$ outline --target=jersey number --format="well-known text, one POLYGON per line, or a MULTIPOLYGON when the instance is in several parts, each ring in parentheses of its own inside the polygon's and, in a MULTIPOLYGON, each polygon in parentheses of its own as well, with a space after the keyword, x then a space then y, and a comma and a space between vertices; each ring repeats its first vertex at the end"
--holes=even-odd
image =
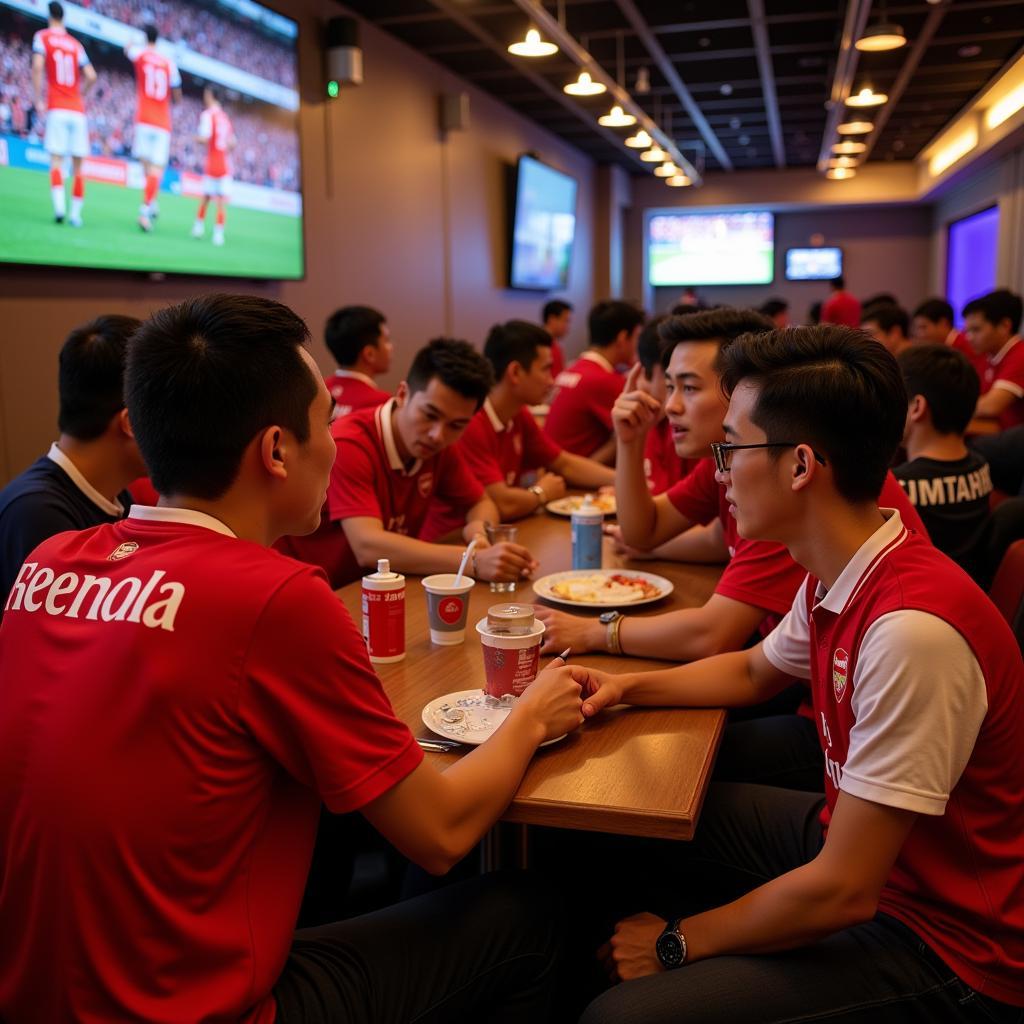
POLYGON ((148 98, 159 101, 166 100, 168 93, 168 77, 165 69, 147 64, 144 67, 144 92, 148 98))
POLYGON ((223 152, 227 151, 231 135, 231 129, 229 123, 217 117, 214 121, 214 148, 218 151, 223 152))
POLYGON ((63 87, 70 87, 75 85, 75 57, 71 54, 55 51, 53 55, 56 83, 63 87))

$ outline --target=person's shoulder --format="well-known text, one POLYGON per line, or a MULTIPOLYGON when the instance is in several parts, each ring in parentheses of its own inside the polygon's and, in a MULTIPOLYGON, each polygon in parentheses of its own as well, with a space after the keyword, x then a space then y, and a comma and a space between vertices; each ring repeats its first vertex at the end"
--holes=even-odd
POLYGON ((380 406, 368 406, 354 410, 350 413, 333 421, 330 428, 333 437, 338 441, 360 438, 376 430, 375 417, 380 406))
POLYGON ((16 500, 33 500, 41 503, 59 501, 63 504, 75 490, 73 483, 61 467, 47 457, 43 456, 8 483, 0 492, 0 510, 16 500))

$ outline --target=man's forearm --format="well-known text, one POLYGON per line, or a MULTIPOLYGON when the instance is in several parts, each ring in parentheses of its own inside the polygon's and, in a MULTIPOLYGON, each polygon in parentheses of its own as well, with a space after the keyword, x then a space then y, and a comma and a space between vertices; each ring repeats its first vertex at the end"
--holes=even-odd
POLYGON ((550 469, 564 477, 568 484, 575 487, 594 488, 615 484, 615 472, 610 466, 602 464, 598 461, 565 451, 551 465, 550 469))
MULTIPOLYGON (((378 558, 388 558, 394 571, 417 574, 428 574, 442 572, 453 572, 457 570, 464 548, 458 546, 433 543, 383 530, 355 541, 350 538, 350 544, 360 565, 367 569, 374 568, 378 558)), ((467 572, 471 572, 471 568, 467 566, 467 572)))
POLYGON ((625 543, 640 550, 649 550, 653 547, 652 540, 657 518, 656 505, 645 480, 643 458, 644 442, 642 438, 634 442, 626 443, 619 441, 617 450, 615 487, 616 493, 617 518, 625 543))
POLYGON ((588 457, 593 461, 605 466, 610 467, 614 465, 616 457, 616 439, 614 433, 608 439, 588 457))

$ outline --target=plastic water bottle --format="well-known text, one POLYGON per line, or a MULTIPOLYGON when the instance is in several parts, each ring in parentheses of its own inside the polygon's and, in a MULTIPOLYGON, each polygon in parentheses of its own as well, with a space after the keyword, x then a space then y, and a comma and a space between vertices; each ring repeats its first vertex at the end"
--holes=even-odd
POLYGON ((604 514, 600 508, 594 504, 591 495, 587 495, 580 507, 571 513, 572 565, 573 570, 588 569, 600 569, 602 562, 602 530, 604 514))
POLYGON ((406 655, 405 632, 405 610, 406 582, 404 576, 391 571, 389 559, 378 559, 377 572, 363 577, 361 601, 362 613, 362 630, 371 662, 380 663, 393 663, 404 659, 406 655))

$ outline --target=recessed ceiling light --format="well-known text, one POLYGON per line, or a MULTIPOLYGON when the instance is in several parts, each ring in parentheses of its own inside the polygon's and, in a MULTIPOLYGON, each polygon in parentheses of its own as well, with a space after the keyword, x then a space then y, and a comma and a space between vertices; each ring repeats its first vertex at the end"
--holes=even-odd
POLYGON ((720 93, 724 96, 728 96, 732 95, 733 91, 733 86, 728 83, 723 83, 720 87, 720 93))
POLYGON ((729 124, 730 129, 735 130, 739 129, 742 123, 739 118, 734 117, 730 119, 729 124))
POLYGON ((570 95, 579 96, 590 96, 602 94, 606 91, 606 86, 602 83, 593 81, 591 75, 586 71, 581 71, 576 81, 569 83, 564 86, 564 92, 570 95))
POLYGON ((873 130, 874 126, 872 122, 864 121, 849 121, 838 125, 836 130, 839 135, 856 135, 869 133, 873 130))
POLYGON ((969 44, 959 48, 957 51, 957 55, 962 58, 972 58, 978 56, 982 51, 981 45, 973 44, 969 44))
POLYGON ((832 146, 832 152, 838 154, 857 154, 866 151, 867 147, 865 143, 852 141, 843 141, 832 146))
POLYGON ((876 93, 869 87, 864 87, 857 93, 847 98, 846 105, 853 107, 870 107, 882 105, 888 101, 888 95, 881 93, 876 93))
POLYGON ((525 57, 539 57, 548 56, 558 52, 558 46, 553 43, 542 41, 539 31, 532 27, 527 32, 524 40, 509 45, 508 51, 514 55, 525 57))
POLYGON ((896 24, 880 22, 868 27, 854 45, 858 51, 877 52, 894 50, 906 45, 907 40, 902 27, 896 24))
POLYGON ((637 119, 634 115, 625 113, 620 105, 614 105, 608 113, 598 118, 598 123, 605 127, 629 127, 636 123, 637 119))
POLYGON ((744 134, 739 136, 737 141, 740 146, 747 146, 750 141, 749 135, 744 134))
POLYGON ((711 41, 709 37, 705 36, 698 39, 698 45, 703 48, 707 48, 711 45, 711 41))

